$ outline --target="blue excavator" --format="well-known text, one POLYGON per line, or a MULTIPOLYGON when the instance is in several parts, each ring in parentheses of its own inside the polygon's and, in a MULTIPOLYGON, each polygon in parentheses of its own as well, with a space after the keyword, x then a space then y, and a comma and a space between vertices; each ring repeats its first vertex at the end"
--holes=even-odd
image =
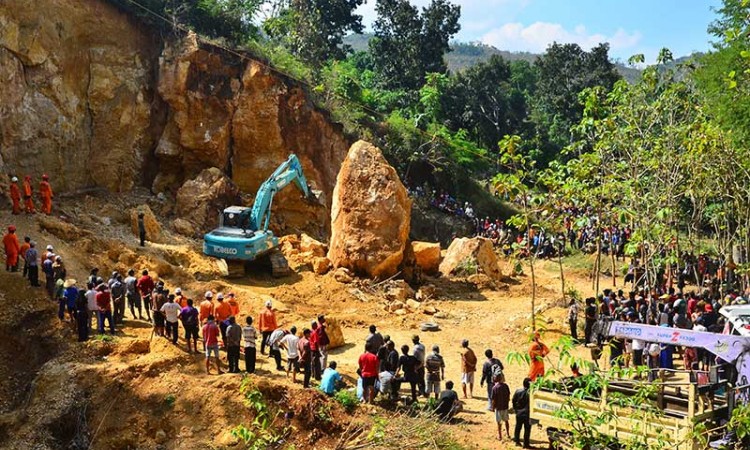
POLYGON ((287 160, 278 167, 268 179, 264 181, 257 192, 252 208, 241 206, 231 206, 225 209, 220 217, 219 227, 204 235, 203 252, 207 255, 226 261, 228 277, 235 278, 244 275, 246 264, 262 257, 269 256, 273 277, 282 277, 289 273, 289 264, 278 249, 278 238, 268 229, 270 219, 272 202, 275 194, 292 182, 301 191, 305 199, 313 203, 318 203, 318 198, 308 185, 298 157, 292 153, 287 160))

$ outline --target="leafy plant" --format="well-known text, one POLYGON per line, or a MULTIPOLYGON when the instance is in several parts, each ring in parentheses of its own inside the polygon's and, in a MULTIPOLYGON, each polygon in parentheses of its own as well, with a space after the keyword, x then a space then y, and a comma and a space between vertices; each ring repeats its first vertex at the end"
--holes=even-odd
POLYGON ((176 401, 176 397, 175 395, 170 393, 171 394, 166 395, 164 399, 164 404, 169 408, 173 407, 176 401))
POLYGON ((356 395, 356 392, 349 390, 344 389, 337 392, 334 396, 334 400, 341 404, 347 412, 352 412, 359 404, 359 400, 356 395))

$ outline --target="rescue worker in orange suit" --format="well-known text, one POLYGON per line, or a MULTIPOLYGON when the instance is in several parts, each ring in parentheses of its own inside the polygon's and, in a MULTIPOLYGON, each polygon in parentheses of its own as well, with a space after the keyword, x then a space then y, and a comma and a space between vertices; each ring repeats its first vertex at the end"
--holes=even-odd
POLYGON ((15 215, 20 214, 21 210, 21 191, 18 185, 18 177, 12 177, 10 187, 10 195, 12 203, 12 213, 15 215))
POLYGON ((18 267, 18 262, 20 250, 20 246, 17 237, 15 233, 16 227, 12 225, 8 227, 8 232, 3 238, 3 242, 6 255, 6 270, 16 272, 18 267))
POLYGON ((23 193, 25 205, 25 210, 27 214, 35 213, 35 209, 33 201, 33 191, 31 181, 31 176, 27 175, 24 180, 23 185, 23 193))
POLYGON ((49 177, 45 173, 42 177, 42 181, 40 184, 40 194, 42 201, 42 210, 45 214, 49 215, 51 214, 52 202, 53 194, 52 189, 49 183, 49 177))

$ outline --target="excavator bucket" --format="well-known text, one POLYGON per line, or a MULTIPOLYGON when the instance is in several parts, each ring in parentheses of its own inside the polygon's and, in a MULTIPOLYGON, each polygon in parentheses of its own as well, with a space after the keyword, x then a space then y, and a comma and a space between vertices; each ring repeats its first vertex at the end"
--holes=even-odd
POLYGON ((320 206, 325 206, 325 195, 322 190, 314 190, 308 186, 308 190, 309 194, 304 198, 307 202, 313 205, 320 206))

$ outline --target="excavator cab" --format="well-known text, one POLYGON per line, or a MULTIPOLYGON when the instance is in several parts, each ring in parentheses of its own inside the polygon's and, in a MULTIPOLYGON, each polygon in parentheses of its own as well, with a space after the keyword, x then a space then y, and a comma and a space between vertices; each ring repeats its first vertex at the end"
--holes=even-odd
POLYGON ((234 206, 225 209, 220 217, 220 228, 231 228, 235 229, 248 230, 252 227, 250 218, 251 208, 234 206))

